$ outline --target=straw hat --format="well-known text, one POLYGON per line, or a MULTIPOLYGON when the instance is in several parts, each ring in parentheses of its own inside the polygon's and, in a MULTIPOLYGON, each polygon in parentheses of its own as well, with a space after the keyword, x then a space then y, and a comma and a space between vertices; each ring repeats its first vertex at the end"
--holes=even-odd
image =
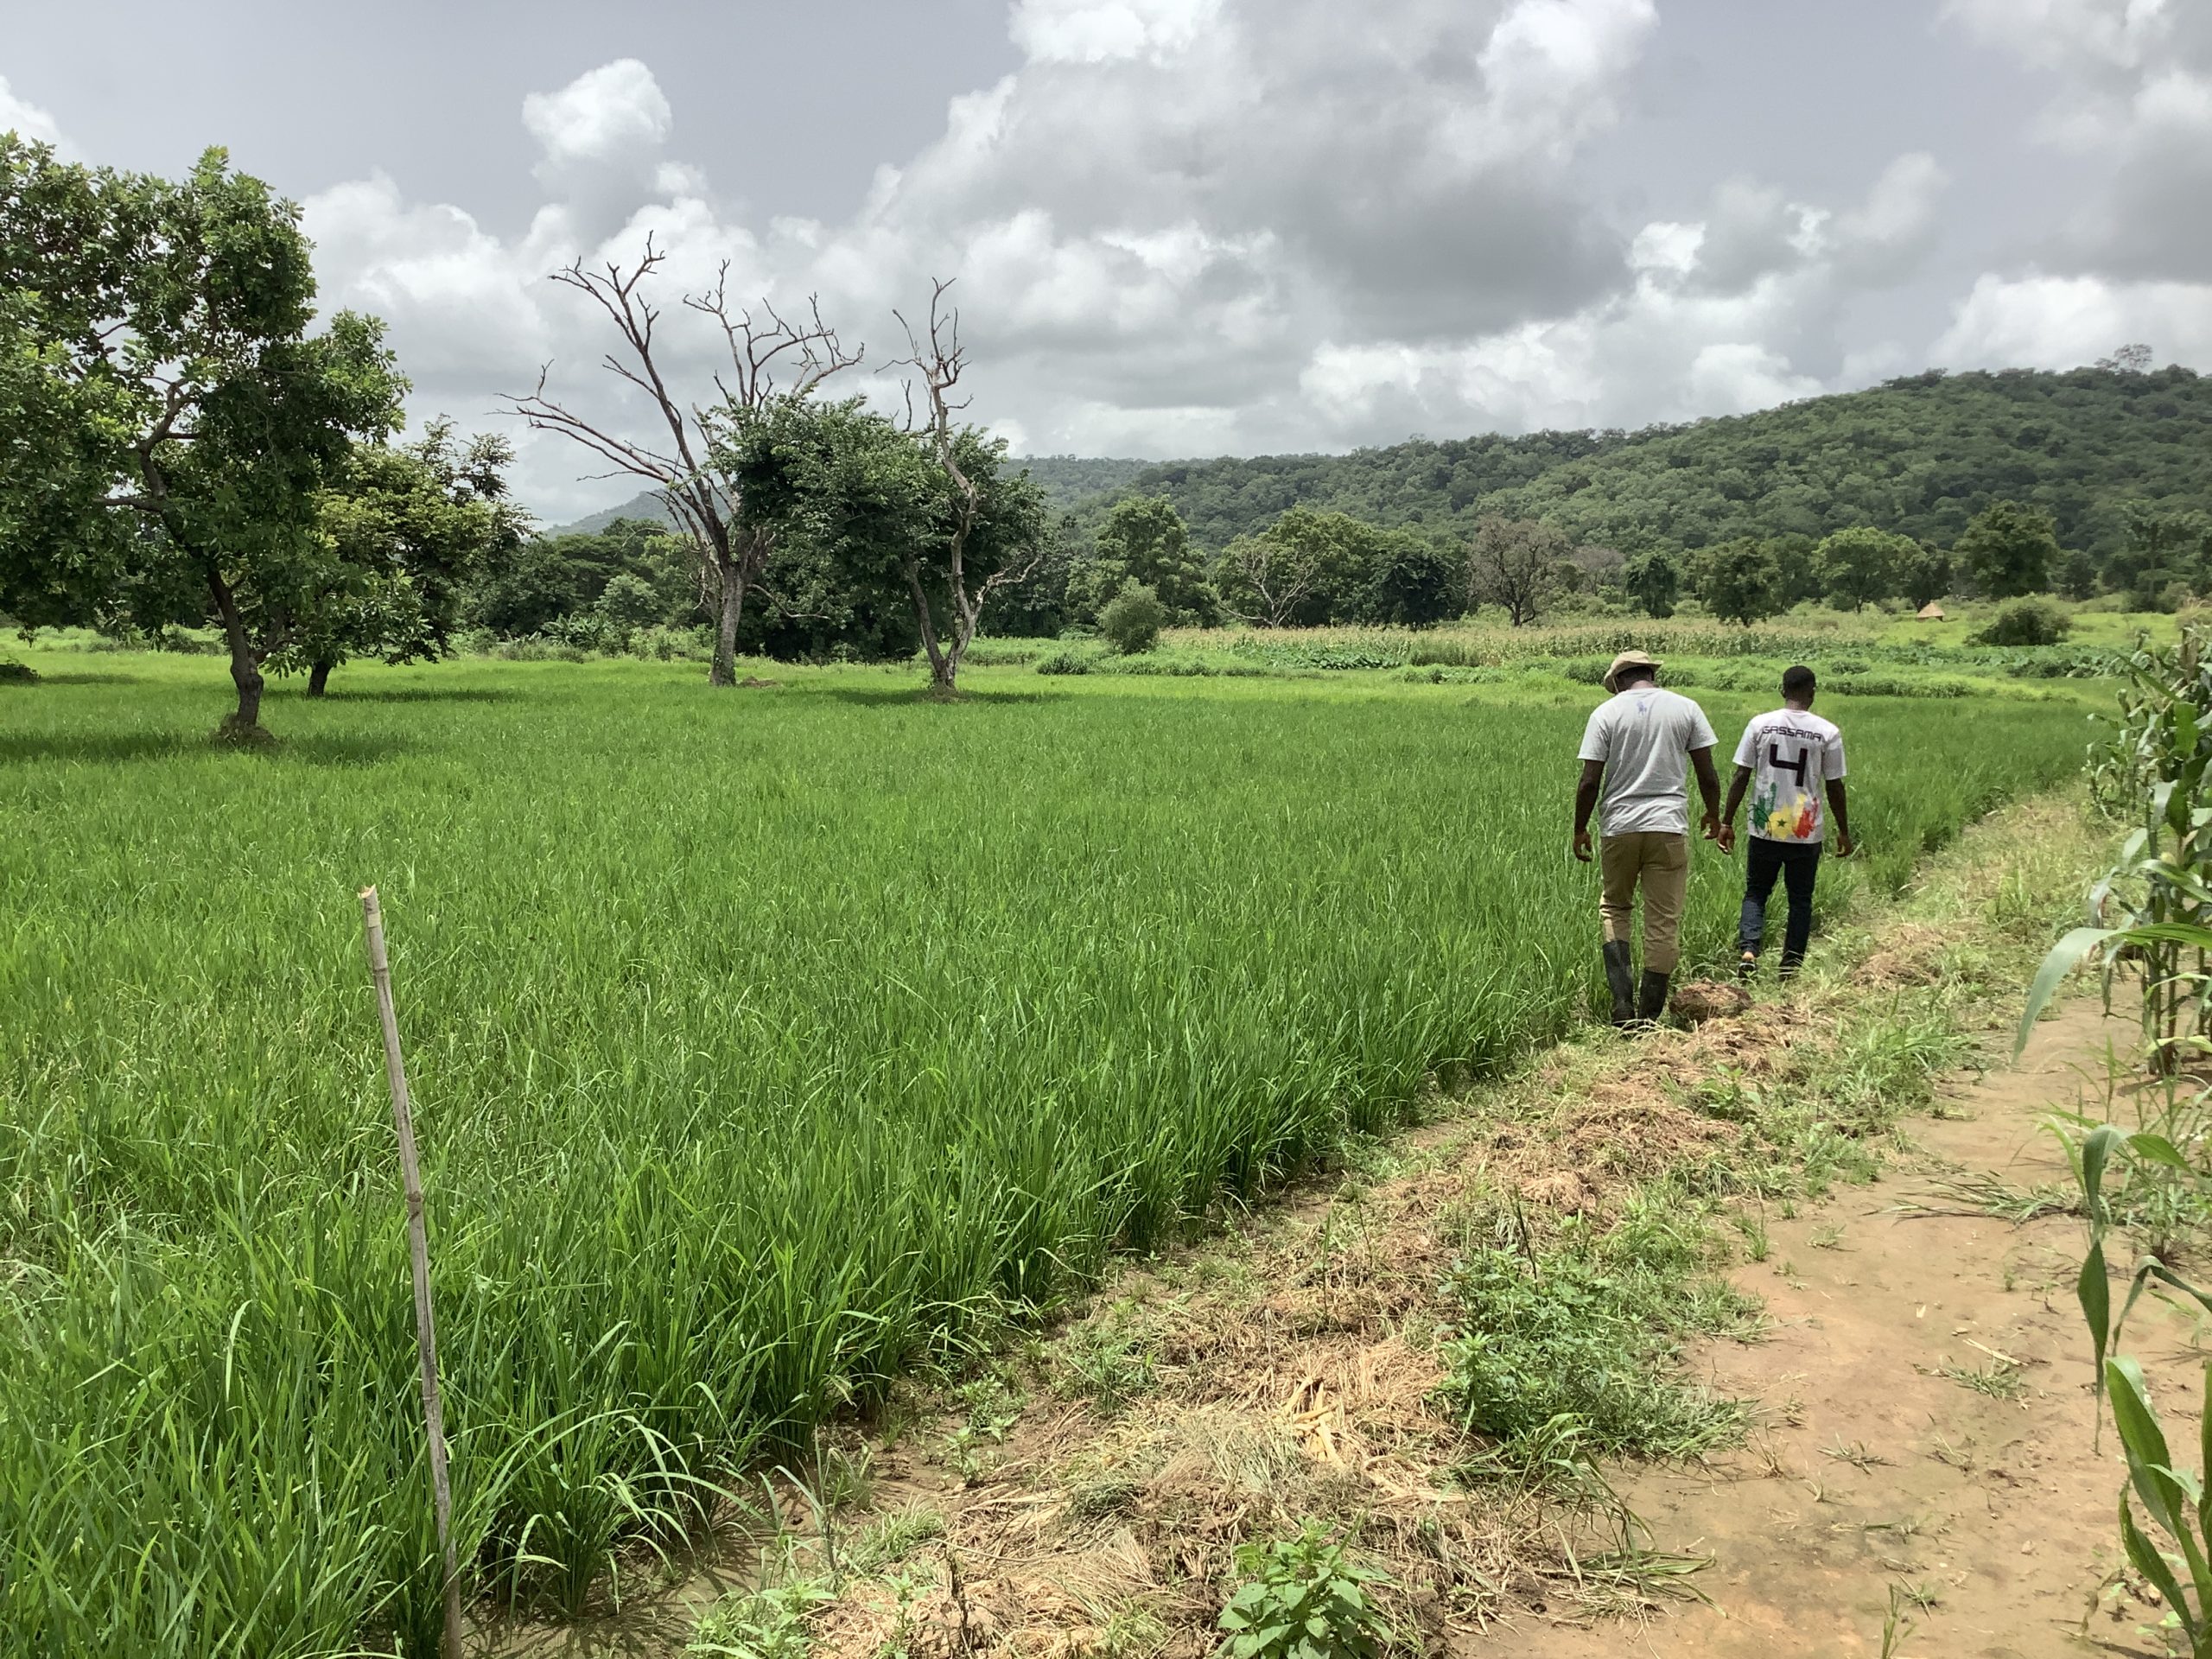
POLYGON ((1614 658, 1603 680, 1604 688, 1610 692, 1618 692, 1619 677, 1625 670, 1642 669, 1650 671, 1655 677, 1662 664, 1643 652, 1632 650, 1621 652, 1614 658))

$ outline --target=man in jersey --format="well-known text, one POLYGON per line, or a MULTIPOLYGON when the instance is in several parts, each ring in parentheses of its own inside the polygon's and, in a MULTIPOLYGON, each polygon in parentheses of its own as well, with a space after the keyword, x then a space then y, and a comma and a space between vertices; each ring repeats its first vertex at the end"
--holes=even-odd
POLYGON ((1591 715, 1580 753, 1582 768, 1575 800, 1573 854, 1584 862, 1592 860, 1589 819, 1600 803, 1601 914, 1605 968, 1617 1027, 1656 1021, 1666 1008, 1670 976, 1679 959, 1678 931, 1686 897, 1688 869, 1687 774, 1694 765, 1704 804, 1702 831, 1708 839, 1718 836, 1719 785, 1711 754, 1716 737, 1697 703, 1657 685, 1658 663, 1639 651, 1617 656, 1603 682, 1612 696, 1591 715), (1639 983, 1632 975, 1631 924, 1638 890, 1644 899, 1643 971, 1639 983))
POLYGON ((1827 827, 1821 797, 1833 817, 1836 856, 1848 856, 1853 849, 1847 810, 1845 751, 1841 733, 1834 723, 1810 712, 1817 685, 1813 670, 1802 664, 1787 669, 1781 682, 1783 707, 1751 721, 1735 753, 1735 771, 1723 815, 1723 848, 1733 847, 1736 814, 1748 790, 1751 796, 1745 891, 1738 928, 1739 973, 1746 978, 1755 974, 1764 931, 1766 909, 1778 874, 1785 887, 1788 906, 1779 973, 1785 979, 1794 976, 1804 957, 1811 929, 1813 894, 1827 827))

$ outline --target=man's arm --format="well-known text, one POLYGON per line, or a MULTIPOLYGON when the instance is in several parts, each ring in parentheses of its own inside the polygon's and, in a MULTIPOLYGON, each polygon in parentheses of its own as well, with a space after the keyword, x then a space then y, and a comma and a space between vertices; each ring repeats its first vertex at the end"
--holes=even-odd
POLYGON ((1849 857, 1855 848, 1848 826, 1846 787, 1844 779, 1835 778, 1826 780, 1827 799, 1836 832, 1835 855, 1840 857, 1849 857))
POLYGON ((1735 767, 1721 817, 1721 845, 1724 851, 1732 851, 1736 817, 1752 777, 1751 767, 1738 764, 1735 767))
POLYGON ((1574 856, 1584 862, 1591 861, 1592 856, 1592 842, 1588 829, 1589 820, 1599 799, 1605 762, 1586 760, 1581 762, 1581 771, 1575 795, 1573 845, 1574 856))
POLYGON ((1690 751, 1690 756, 1695 772, 1705 810, 1701 830, 1707 839, 1719 839, 1721 827, 1719 811, 1720 789, 1717 772, 1713 764, 1712 746, 1708 745, 1690 751))

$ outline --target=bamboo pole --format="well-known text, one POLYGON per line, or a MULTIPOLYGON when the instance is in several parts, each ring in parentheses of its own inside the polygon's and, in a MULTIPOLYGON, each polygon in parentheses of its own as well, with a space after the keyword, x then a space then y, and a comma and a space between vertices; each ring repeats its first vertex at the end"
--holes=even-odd
POLYGON ((461 1624, 459 1577, 450 1526, 451 1493, 436 1357, 423 1196, 409 1093, 398 1033, 378 895, 372 885, 360 891, 368 953, 378 1001, 404 1190, 420 1367, 420 1382, 430 1465, 436 1535, 442 1564, 443 1659, 461 1659, 461 1624))

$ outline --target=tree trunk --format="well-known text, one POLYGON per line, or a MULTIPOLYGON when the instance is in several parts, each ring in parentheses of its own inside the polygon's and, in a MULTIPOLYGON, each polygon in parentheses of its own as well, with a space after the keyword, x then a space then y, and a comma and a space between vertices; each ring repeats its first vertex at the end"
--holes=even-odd
POLYGON ((735 644, 742 611, 745 585, 733 561, 723 560, 718 567, 721 585, 715 641, 709 674, 710 686, 728 687, 735 684, 734 664, 735 644))
POLYGON ((325 695, 333 664, 327 661, 317 661, 312 664, 307 689, 308 696, 319 697, 325 695))
POLYGON ((215 736, 225 741, 254 741, 266 740, 270 734, 259 725, 258 714, 265 683, 234 595, 214 563, 207 566, 210 591, 221 619, 229 651, 231 671, 238 697, 237 708, 219 726, 215 736))
POLYGON ((948 697, 957 695, 957 658, 948 655, 940 645, 931 613, 918 563, 910 563, 907 568, 910 592, 916 607, 918 627, 931 670, 931 695, 948 697))

